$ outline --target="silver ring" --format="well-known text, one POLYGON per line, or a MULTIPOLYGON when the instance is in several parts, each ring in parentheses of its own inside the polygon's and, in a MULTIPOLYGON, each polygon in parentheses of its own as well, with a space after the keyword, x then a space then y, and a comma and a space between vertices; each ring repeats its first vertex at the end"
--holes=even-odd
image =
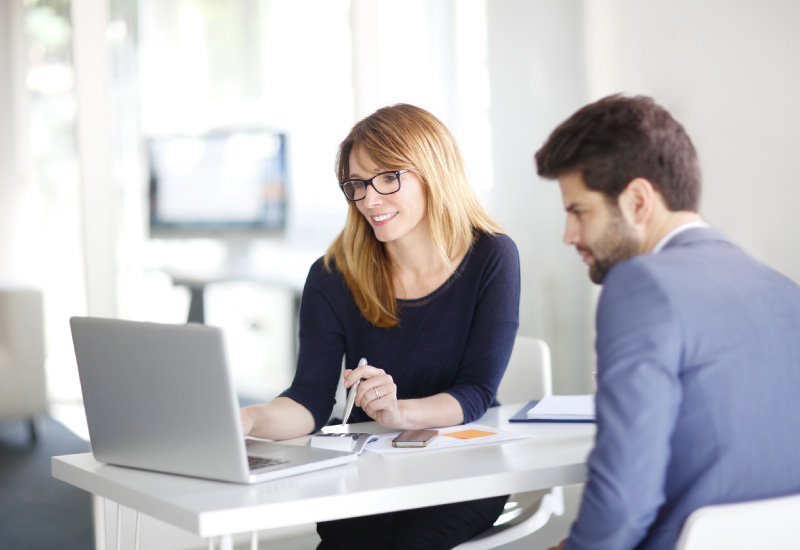
POLYGON ((378 398, 379 400, 381 396, 379 394, 377 390, 377 386, 376 388, 373 388, 375 392, 377 400, 378 398))

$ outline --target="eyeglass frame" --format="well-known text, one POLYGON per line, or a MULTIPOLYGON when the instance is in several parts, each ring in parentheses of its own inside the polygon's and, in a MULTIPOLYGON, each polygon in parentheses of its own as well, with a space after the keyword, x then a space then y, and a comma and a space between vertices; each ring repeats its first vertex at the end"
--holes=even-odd
POLYGON ((366 190, 368 186, 372 186, 377 193, 381 195, 388 195, 396 193, 399 191, 402 185, 400 175, 412 171, 409 169, 400 169, 398 170, 391 170, 379 173, 369 179, 364 179, 352 178, 339 183, 339 187, 348 201, 357 202, 366 198, 366 190), (394 174, 398 184, 398 186, 396 190, 390 192, 384 193, 377 189, 372 180, 387 174, 394 174), (363 197, 356 199, 350 199, 344 189, 344 185, 350 182, 355 182, 353 181, 363 182, 364 184, 365 193, 363 197))

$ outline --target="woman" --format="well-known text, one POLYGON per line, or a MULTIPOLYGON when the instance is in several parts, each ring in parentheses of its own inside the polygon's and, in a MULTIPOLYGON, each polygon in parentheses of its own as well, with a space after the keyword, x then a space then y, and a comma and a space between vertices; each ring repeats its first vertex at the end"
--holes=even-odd
MULTIPOLYGON (((245 408, 241 411, 245 434, 281 440, 318 431, 330 418, 344 355, 344 387, 349 388, 360 379, 350 422, 375 420, 387 428, 402 430, 456 425, 477 420, 495 401, 495 393, 510 356, 518 325, 520 283, 517 247, 487 214, 468 185, 460 151, 446 127, 426 110, 403 104, 383 108, 356 124, 339 148, 336 165, 341 188, 350 206, 345 226, 325 255, 312 266, 304 289, 300 313, 300 341, 297 372, 291 387, 270 403, 245 408), (363 356, 369 364, 357 366, 363 356)), ((502 510, 506 497, 318 524, 322 549, 341 548, 451 548, 492 525, 502 510)))

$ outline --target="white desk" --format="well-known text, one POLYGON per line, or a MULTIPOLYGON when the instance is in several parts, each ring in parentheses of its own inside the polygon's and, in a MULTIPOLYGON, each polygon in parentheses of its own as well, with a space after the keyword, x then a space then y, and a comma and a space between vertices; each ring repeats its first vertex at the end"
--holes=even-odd
MULTIPOLYGON (((223 536, 223 547, 230 546, 230 535, 256 531, 482 498, 584 482, 587 474, 586 459, 594 443, 595 424, 547 423, 510 423, 506 420, 523 405, 509 405, 492 409, 477 423, 537 436, 503 443, 460 447, 446 450, 387 456, 366 452, 354 463, 329 469, 250 486, 216 482, 105 465, 94 460, 91 453, 52 457, 52 471, 54 477, 90 492, 204 537, 223 536)), ((353 424, 352 431, 384 432, 376 422, 353 424)))

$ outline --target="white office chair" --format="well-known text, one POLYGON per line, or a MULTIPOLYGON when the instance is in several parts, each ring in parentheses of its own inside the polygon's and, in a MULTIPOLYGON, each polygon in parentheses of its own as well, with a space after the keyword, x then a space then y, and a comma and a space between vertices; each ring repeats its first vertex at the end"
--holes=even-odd
MULTIPOLYGON (((511 495, 504 511, 493 527, 456 547, 457 550, 481 550, 490 549, 522 538, 543 527, 552 515, 564 515, 564 499, 562 486, 549 490, 535 491, 511 495)), ((552 371, 549 346, 544 341, 533 337, 517 336, 512 354, 505 374, 498 389, 497 397, 501 404, 525 403, 552 394, 552 371)))
POLYGON ((677 550, 707 550, 711 549, 740 550, 759 548, 783 549, 788 548, 800 548, 800 495, 789 496, 739 503, 709 506, 695 510, 686 520, 676 547, 677 550))
POLYGON ((519 335, 516 340, 506 371, 497 391, 497 399, 502 404, 526 403, 533 399, 539 399, 547 395, 552 395, 552 377, 551 356, 549 347, 545 341, 537 338, 519 335))

